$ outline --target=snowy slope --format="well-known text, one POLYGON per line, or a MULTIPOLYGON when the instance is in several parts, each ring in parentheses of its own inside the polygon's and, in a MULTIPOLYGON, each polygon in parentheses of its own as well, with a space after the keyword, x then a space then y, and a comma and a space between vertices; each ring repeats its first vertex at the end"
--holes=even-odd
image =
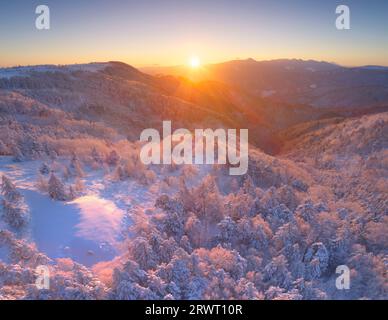
POLYGON ((49 65, 27 66, 16 67, 4 68, 0 68, 0 78, 25 77, 31 76, 35 73, 52 73, 56 72, 69 73, 77 71, 92 72, 96 72, 104 70, 110 63, 89 63, 87 64, 60 65, 49 65))
MULTIPOLYGON (((101 261, 109 261, 121 252, 120 244, 123 239, 122 232, 130 222, 120 195, 128 199, 131 195, 130 189, 123 186, 114 186, 114 193, 107 184, 101 188, 101 181, 96 180, 104 178, 99 173, 89 177, 85 177, 85 183, 89 188, 86 195, 69 202, 63 202, 55 201, 40 192, 35 185, 40 161, 31 161, 20 164, 15 164, 7 157, 2 157, 0 161, 0 176, 5 174, 14 181, 24 197, 26 202, 30 209, 31 219, 27 238, 36 244, 38 249, 52 259, 69 257, 82 264, 89 266, 101 261)), ((133 198, 138 199, 136 192, 146 193, 140 185, 137 191, 135 185, 133 198)))

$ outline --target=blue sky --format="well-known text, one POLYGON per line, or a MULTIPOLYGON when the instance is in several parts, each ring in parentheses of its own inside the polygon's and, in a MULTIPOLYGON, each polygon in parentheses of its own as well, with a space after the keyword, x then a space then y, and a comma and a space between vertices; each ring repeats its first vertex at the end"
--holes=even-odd
POLYGON ((388 1, 382 0, 363 1, 307 0, 276 1, 272 0, 214 0, 210 1, 158 0, 127 1, 77 0, 60 1, 0 0, 0 66, 49 63, 77 63, 95 61, 120 60, 136 66, 155 65, 175 65, 185 63, 190 56, 197 55, 204 64, 248 57, 257 59, 296 58, 323 60, 335 62, 346 65, 358 65, 373 64, 388 65, 388 1), (47 31, 35 30, 35 7, 40 4, 47 4, 51 11, 51 29, 47 31), (351 12, 351 30, 340 31, 335 28, 335 7, 340 4, 349 5, 351 12))

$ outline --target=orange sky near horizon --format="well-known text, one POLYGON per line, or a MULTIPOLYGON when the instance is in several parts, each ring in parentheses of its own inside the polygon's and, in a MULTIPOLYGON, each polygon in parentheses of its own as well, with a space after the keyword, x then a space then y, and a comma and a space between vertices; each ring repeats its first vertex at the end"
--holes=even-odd
POLYGON ((387 35, 388 1, 352 1, 350 6, 352 19, 351 30, 340 31, 335 28, 335 11, 338 1, 328 0, 311 5, 311 0, 294 0, 292 4, 267 0, 249 0, 239 3, 230 0, 208 1, 180 1, 176 0, 152 1, 113 0, 107 1, 97 0, 90 2, 47 0, 50 10, 51 30, 36 30, 34 23, 36 16, 34 9, 35 3, 31 0, 19 1, 0 1, 0 66, 51 64, 67 64, 112 61, 120 61, 138 67, 187 65, 191 56, 196 55, 204 65, 232 60, 252 58, 256 60, 291 59, 317 60, 337 63, 344 66, 377 65, 388 65, 388 39, 387 35))

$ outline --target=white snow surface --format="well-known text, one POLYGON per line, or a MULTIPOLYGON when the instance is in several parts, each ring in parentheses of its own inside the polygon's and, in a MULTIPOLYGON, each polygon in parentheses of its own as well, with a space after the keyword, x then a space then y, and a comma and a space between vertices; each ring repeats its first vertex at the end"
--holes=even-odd
POLYGON ((0 68, 0 78, 10 78, 18 76, 21 77, 29 77, 32 73, 37 72, 41 73, 50 72, 52 73, 57 72, 68 73, 76 71, 97 72, 105 69, 110 63, 90 63, 88 64, 84 64, 62 65, 48 65, 28 66, 18 67, 0 68))
MULTIPOLYGON (((156 196, 148 192, 147 188, 132 181, 110 183, 105 180, 102 172, 96 171, 88 172, 84 180, 87 194, 70 202, 63 202, 52 200, 48 195, 41 192, 35 186, 40 161, 31 161, 19 163, 13 163, 9 157, 0 157, 0 177, 4 174, 10 177, 24 197, 26 204, 30 207, 31 221, 26 237, 29 242, 34 242, 39 250, 51 258, 71 258, 75 261, 89 267, 103 261, 110 261, 122 253, 121 245, 124 240, 125 231, 131 225, 131 215, 139 209, 146 209, 153 206, 156 196)), ((7 253, 3 249, 0 253, 0 261, 7 261, 7 253)), ((0 229, 5 227, 0 225, 0 229)))

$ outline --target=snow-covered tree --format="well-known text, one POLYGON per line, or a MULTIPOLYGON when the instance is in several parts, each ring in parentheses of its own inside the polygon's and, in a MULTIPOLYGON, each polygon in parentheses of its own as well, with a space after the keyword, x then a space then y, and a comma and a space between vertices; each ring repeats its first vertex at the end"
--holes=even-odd
POLYGON ((50 172, 51 171, 49 165, 47 163, 43 163, 39 169, 39 172, 43 175, 48 175, 50 172))
POLYGON ((283 255, 279 255, 281 256, 274 257, 271 262, 266 265, 264 269, 263 276, 264 274, 263 281, 267 282, 271 285, 276 285, 282 287, 280 288, 289 289, 292 282, 292 278, 291 274, 288 269, 288 265, 287 260, 283 255))
POLYGON ((52 199, 61 201, 65 201, 69 198, 68 197, 67 193, 66 193, 64 184, 56 177, 54 173, 52 173, 49 180, 48 185, 48 190, 49 194, 52 199))
POLYGON ((303 260, 306 265, 306 276, 307 280, 316 279, 320 277, 326 270, 328 266, 329 262, 329 252, 323 244, 318 242, 311 245, 304 256, 303 260))
POLYGON ((4 197, 8 202, 15 203, 21 200, 22 198, 22 196, 10 179, 4 175, 3 174, 2 179, 1 190, 4 197))
POLYGON ((101 154, 99 153, 95 147, 93 147, 91 154, 92 159, 96 164, 101 165, 103 164, 103 158, 101 154))
POLYGON ((152 248, 146 239, 142 238, 136 238, 131 245, 130 251, 133 258, 139 265, 143 270, 148 270, 153 268, 157 265, 156 264, 157 259, 154 252, 153 252, 152 248))
POLYGON ((29 214, 28 207, 23 203, 12 203, 6 200, 3 200, 2 203, 3 211, 3 215, 4 221, 10 225, 12 227, 18 230, 19 230, 27 225, 29 220, 29 214))
POLYGON ((237 226, 235 222, 228 216, 229 217, 226 217, 217 224, 219 231, 219 233, 217 237, 217 241, 224 244, 231 244, 232 242, 236 237, 237 226))
POLYGON ((112 150, 107 156, 105 160, 108 165, 112 166, 116 166, 118 163, 120 159, 120 157, 116 151, 114 150, 112 150))
POLYGON ((28 206, 24 203, 24 199, 20 192, 16 188, 10 179, 3 175, 2 178, 1 190, 4 197, 2 204, 3 213, 2 214, 5 222, 13 228, 19 230, 27 225, 29 220, 29 213, 28 206))
POLYGON ((74 153, 73 155, 68 168, 69 170, 70 176, 75 177, 82 177, 84 174, 81 163, 77 156, 74 153))

